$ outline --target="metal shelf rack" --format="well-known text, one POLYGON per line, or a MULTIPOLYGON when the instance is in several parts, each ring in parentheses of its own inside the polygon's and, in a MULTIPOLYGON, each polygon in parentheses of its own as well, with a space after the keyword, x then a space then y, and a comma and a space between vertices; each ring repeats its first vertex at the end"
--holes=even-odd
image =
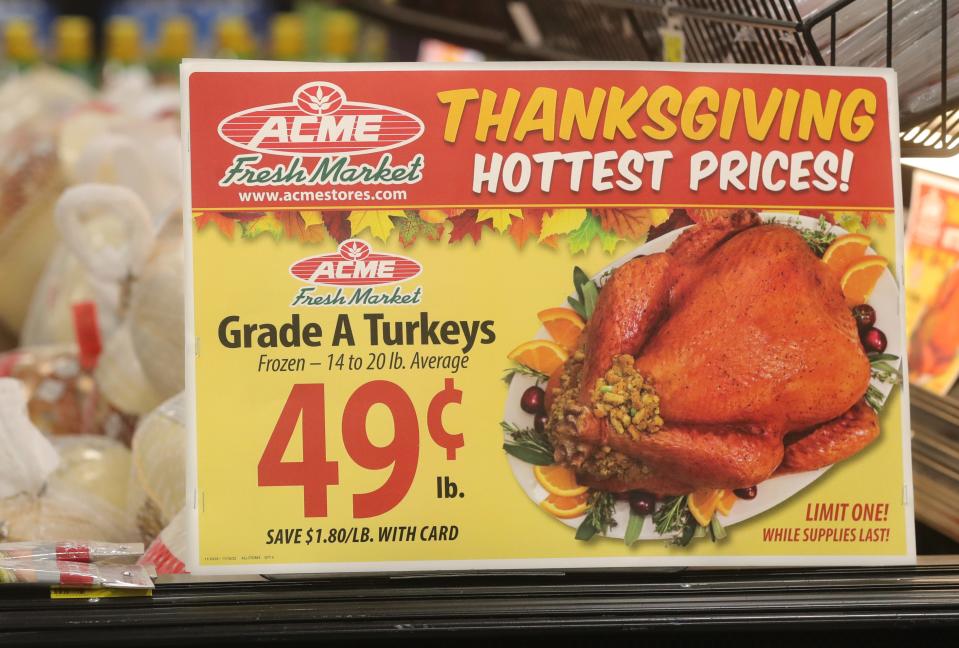
MULTIPOLYGON (((844 65, 844 60, 836 60, 837 38, 853 8, 874 7, 877 16, 885 12, 886 66, 891 66, 904 38, 899 38, 893 0, 837 0, 812 16, 802 17, 794 0, 542 0, 469 2, 453 0, 351 0, 349 6, 391 24, 479 49, 494 57, 531 60, 660 60, 662 47, 659 29, 671 23, 681 27, 686 40, 686 59, 692 62, 730 62, 734 63, 844 65), (815 37, 828 28, 828 40, 815 37)), ((938 51, 929 55, 939 56, 939 104, 918 113, 903 115, 900 123, 902 156, 942 157, 959 153, 959 88, 948 94, 948 46, 947 0, 929 0, 939 3, 942 16, 938 51)))

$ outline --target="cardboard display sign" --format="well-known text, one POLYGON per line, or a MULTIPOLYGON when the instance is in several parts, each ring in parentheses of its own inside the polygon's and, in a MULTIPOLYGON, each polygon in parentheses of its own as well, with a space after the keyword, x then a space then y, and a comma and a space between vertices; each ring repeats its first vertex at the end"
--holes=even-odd
POLYGON ((915 560, 901 267, 902 225, 894 75, 885 71, 780 67, 620 64, 340 65, 189 61, 182 68, 186 181, 188 392, 191 409, 192 572, 201 574, 725 565, 909 563, 915 560))
POLYGON ((910 381, 941 395, 948 393, 959 376, 959 320, 955 317, 959 304, 959 212, 959 181, 919 170, 914 172, 909 223, 906 235, 905 270, 906 327, 909 340, 910 381))

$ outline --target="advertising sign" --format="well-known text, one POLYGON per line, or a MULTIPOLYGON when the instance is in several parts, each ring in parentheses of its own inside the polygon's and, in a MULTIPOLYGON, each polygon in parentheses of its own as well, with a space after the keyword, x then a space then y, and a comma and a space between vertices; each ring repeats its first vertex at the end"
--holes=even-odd
POLYGON ((902 284, 898 129, 894 75, 885 71, 776 67, 622 64, 338 65, 192 61, 182 67, 186 178, 188 392, 191 408, 192 571, 199 573, 341 572, 698 565, 889 564, 914 562, 902 284))
POLYGON ((910 381, 941 395, 947 394, 959 376, 959 318, 955 317, 959 306, 959 241, 959 181, 918 170, 913 173, 912 201, 906 239, 906 325, 909 342, 910 381))

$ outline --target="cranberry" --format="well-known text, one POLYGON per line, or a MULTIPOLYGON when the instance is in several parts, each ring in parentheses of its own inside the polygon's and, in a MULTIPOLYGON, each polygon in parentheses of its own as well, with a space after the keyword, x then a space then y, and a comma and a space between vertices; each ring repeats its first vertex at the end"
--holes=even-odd
POLYGON ((867 304, 861 304, 856 306, 852 309, 852 313, 860 330, 864 331, 874 326, 877 320, 877 317, 875 309, 867 304))
POLYGON ((875 327, 872 327, 862 332, 861 336, 861 340, 864 347, 868 352, 876 352, 881 353, 885 351, 887 347, 887 339, 884 333, 875 327))
POLYGON ((534 427, 535 431, 541 434, 545 432, 548 419, 548 417, 545 413, 539 412, 534 417, 534 427))
POLYGON ((746 500, 752 500, 757 496, 758 490, 756 485, 744 488, 736 489, 735 488, 734 493, 738 498, 746 500))
POLYGON ((649 493, 641 491, 633 491, 629 493, 628 501, 632 511, 639 515, 649 515, 653 513, 655 506, 656 500, 655 496, 649 493))
POLYGON ((526 412, 532 414, 540 413, 545 411, 545 393, 543 389, 537 386, 531 386, 524 391, 522 395, 520 404, 522 409, 526 412))

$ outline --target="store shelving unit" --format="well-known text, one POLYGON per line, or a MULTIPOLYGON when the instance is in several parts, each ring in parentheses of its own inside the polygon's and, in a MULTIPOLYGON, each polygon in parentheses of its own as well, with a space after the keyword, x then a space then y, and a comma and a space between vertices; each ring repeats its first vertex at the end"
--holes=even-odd
POLYGON ((881 634, 889 639, 897 631, 908 631, 915 642, 920 632, 959 625, 959 567, 932 563, 914 568, 853 569, 558 573, 404 578, 365 577, 274 582, 168 584, 159 588, 152 598, 47 601, 5 591, 0 599, 0 640, 6 645, 163 645, 210 642, 303 642, 309 638, 356 641, 361 639, 424 640, 488 641, 491 635, 525 633, 529 636, 562 635, 566 641, 584 638, 582 645, 594 645, 598 637, 633 631, 682 633, 689 639, 719 632, 784 632, 838 632, 855 630, 859 640, 881 634))
MULTIPOLYGON (((659 60, 662 47, 659 29, 671 23, 684 32, 688 62, 842 65, 846 62, 836 59, 837 36, 853 10, 868 6, 878 15, 885 11, 886 31, 886 65, 890 67, 903 39, 899 34, 891 0, 838 0, 804 20, 793 0, 533 0, 471 3, 439 0, 354 0, 350 6, 392 24, 474 47, 494 56, 507 59, 578 60, 659 60)), ((929 54, 940 59, 940 105, 904 117, 900 123, 902 156, 947 156, 959 153, 959 91, 949 100, 947 62, 949 39, 947 24, 947 0, 929 0, 938 3, 942 14, 938 51, 929 54)))

